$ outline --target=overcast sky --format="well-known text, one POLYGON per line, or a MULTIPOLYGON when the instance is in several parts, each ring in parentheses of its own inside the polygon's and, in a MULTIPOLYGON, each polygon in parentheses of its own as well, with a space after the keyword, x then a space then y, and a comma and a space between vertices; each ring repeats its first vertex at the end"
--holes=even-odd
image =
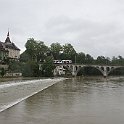
POLYGON ((62 44, 69 43, 73 45, 77 52, 81 52, 87 53, 95 57, 99 55, 107 56, 109 57, 116 56, 120 55, 124 57, 124 0, 0 0, 0 41, 4 41, 6 37, 8 29, 9 27, 11 41, 15 43, 21 50, 21 52, 25 50, 25 44, 28 38, 35 38, 33 39, 44 41, 46 45, 50 45, 53 42, 58 42, 62 44))

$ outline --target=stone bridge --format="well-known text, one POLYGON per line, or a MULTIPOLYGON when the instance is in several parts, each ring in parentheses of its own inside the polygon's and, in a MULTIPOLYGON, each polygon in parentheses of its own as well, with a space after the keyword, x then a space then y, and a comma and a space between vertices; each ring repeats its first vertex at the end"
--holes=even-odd
POLYGON ((71 72, 72 76, 77 76, 78 72, 82 69, 80 68, 89 67, 95 68, 100 71, 103 76, 106 77, 110 74, 109 73, 115 69, 119 68, 123 68, 124 66, 115 66, 101 65, 91 65, 77 64, 56 64, 55 63, 56 67, 54 70, 54 75, 58 75, 56 74, 60 75, 65 74, 65 70, 67 69, 71 72))

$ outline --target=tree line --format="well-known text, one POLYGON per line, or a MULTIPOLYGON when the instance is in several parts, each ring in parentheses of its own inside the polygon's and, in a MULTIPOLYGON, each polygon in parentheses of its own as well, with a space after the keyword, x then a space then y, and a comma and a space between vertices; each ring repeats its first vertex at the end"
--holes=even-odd
POLYGON ((89 64, 112 65, 124 65, 124 58, 121 56, 115 57, 114 55, 111 60, 109 57, 102 56, 98 56, 96 59, 94 58, 89 54, 87 54, 83 52, 77 52, 72 45, 73 44, 68 43, 63 45, 62 46, 59 42, 53 43, 49 46, 45 45, 46 44, 42 41, 35 40, 34 38, 29 38, 26 43, 25 46, 26 50, 20 55, 20 59, 19 61, 11 62, 8 64, 10 65, 9 67, 11 71, 21 71, 24 77, 25 76, 48 76, 53 76, 53 74, 52 72, 55 67, 53 63, 53 60, 72 60, 73 63, 82 64, 89 64), (42 63, 42 66, 40 70, 39 69, 39 64, 42 63))
POLYGON ((66 45, 61 45, 60 43, 56 42, 57 43, 52 43, 49 48, 47 45, 45 45, 43 41, 38 41, 32 38, 31 38, 29 39, 28 39, 25 45, 26 49, 21 55, 20 60, 24 62, 28 61, 29 60, 37 62, 44 61, 46 57, 47 56, 51 56, 54 58, 52 59, 63 60, 68 60, 66 59, 72 60, 73 63, 86 64, 93 64, 114 65, 124 65, 124 59, 123 57, 119 55, 118 57, 113 56, 111 60, 109 57, 102 56, 98 56, 95 60, 90 54, 85 54, 84 52, 80 52, 78 53, 70 43, 64 44, 66 45))

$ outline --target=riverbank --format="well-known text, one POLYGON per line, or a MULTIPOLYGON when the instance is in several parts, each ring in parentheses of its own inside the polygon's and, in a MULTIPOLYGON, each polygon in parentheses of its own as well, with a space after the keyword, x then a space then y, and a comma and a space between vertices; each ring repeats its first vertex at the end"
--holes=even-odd
POLYGON ((4 111, 5 109, 9 108, 22 101, 23 100, 24 100, 33 95, 51 86, 58 82, 60 82, 66 79, 64 78, 58 78, 52 79, 48 78, 50 79, 41 79, 35 80, 37 79, 23 81, 23 80, 18 81, 20 80, 18 80, 9 82, 4 82, 4 84, 1 84, 0 87, 0 112, 4 111))

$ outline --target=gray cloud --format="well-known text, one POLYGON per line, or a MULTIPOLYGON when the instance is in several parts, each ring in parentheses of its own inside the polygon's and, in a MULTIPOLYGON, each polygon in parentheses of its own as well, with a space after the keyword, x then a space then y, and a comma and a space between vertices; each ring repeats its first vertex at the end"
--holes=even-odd
POLYGON ((53 42, 59 42, 63 44, 68 42, 71 43, 78 52, 82 51, 90 54, 95 57, 99 55, 103 55, 111 57, 115 55, 116 56, 120 55, 124 56, 123 48, 124 42, 124 4, 124 0, 65 0, 60 1, 56 0, 9 0, 11 1, 5 0, 0 0, 0 40, 4 41, 5 40, 8 28, 10 29, 10 33, 12 41, 15 42, 24 52, 24 46, 28 37, 33 37, 39 40, 45 41, 46 44, 49 45, 53 42))
POLYGON ((56 41, 63 43, 69 42, 73 44, 78 52, 83 51, 87 53, 89 53, 94 56, 102 55, 109 56, 121 54, 123 54, 123 50, 122 48, 122 52, 119 47, 122 47, 124 37, 122 32, 124 31, 116 24, 118 23, 100 23, 92 21, 79 19, 74 20, 67 17, 56 17, 58 18, 53 18, 49 20, 46 24, 46 29, 49 37, 46 36, 45 39, 48 41, 52 39, 53 39, 56 41), (118 46, 117 44, 118 42, 118 46), (47 30, 48 29, 50 30, 47 30))

